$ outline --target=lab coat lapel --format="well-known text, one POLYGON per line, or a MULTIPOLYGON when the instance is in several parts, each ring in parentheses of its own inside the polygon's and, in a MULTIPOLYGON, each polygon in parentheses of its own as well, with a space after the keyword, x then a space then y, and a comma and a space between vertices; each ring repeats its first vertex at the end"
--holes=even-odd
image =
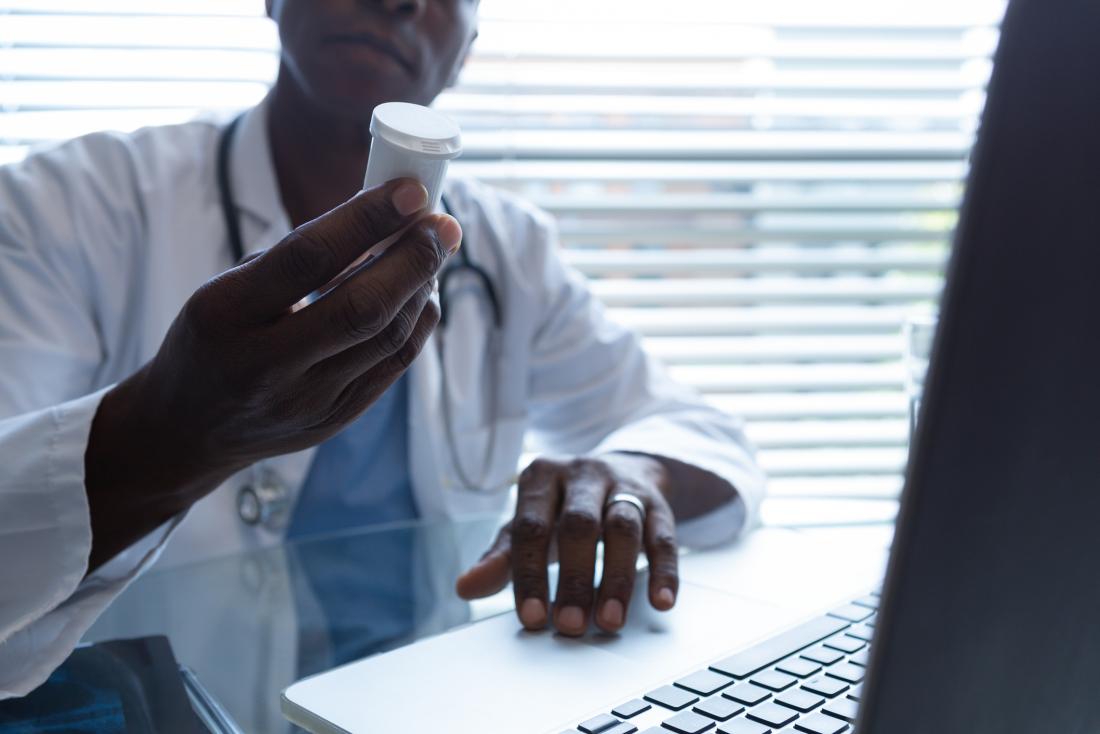
POLYGON ((280 241, 291 229, 289 218, 283 208, 270 147, 267 125, 269 103, 266 98, 260 104, 244 113, 230 153, 230 182, 238 214, 241 220, 246 255, 268 248, 280 241))

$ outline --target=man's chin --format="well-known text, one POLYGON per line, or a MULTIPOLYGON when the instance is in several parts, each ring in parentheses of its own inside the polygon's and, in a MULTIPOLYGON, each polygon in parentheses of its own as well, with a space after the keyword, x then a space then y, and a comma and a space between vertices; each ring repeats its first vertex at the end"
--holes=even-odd
POLYGON ((412 94, 408 85, 396 85, 392 88, 380 88, 374 85, 367 89, 360 86, 345 86, 326 94, 323 104, 332 114, 347 119, 369 124, 374 110, 378 105, 389 102, 408 102, 418 104, 430 104, 431 99, 426 99, 421 95, 412 94))

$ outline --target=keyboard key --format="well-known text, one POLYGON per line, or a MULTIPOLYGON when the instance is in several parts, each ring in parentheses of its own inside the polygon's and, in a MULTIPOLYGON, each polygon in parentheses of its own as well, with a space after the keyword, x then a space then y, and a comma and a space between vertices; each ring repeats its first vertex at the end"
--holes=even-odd
POLYGON ((712 719, 702 716, 690 711, 684 711, 663 722, 663 727, 679 734, 700 734, 707 731, 716 725, 712 719))
POLYGON ((826 670, 826 675, 853 684, 862 682, 865 675, 865 669, 849 663, 841 663, 826 670))
POLYGON ((880 600, 878 596, 868 595, 854 600, 853 599, 852 604, 869 608, 877 611, 879 606, 880 600))
POLYGON ((864 649, 854 654, 849 657, 849 662, 862 667, 867 667, 869 662, 869 649, 864 649))
POLYGON ((772 702, 768 702, 749 710, 746 716, 751 719, 777 729, 782 727, 798 718, 798 714, 791 709, 779 706, 772 702))
POLYGON ((769 698, 772 694, 767 690, 750 683, 743 683, 723 692, 722 696, 747 706, 753 706, 769 698))
POLYGON ((858 625, 854 625, 845 631, 846 635, 868 642, 872 641, 874 632, 873 628, 864 624, 860 624, 858 625))
POLYGON ((821 665, 802 658, 793 658, 782 662, 776 666, 776 670, 802 678, 808 677, 816 673, 821 670, 821 665))
POLYGON ((834 617, 854 623, 863 621, 871 616, 875 610, 853 604, 848 604, 828 612, 828 615, 834 617))
POLYGON ((827 637, 849 626, 844 620, 827 616, 812 620, 756 645, 710 666, 715 671, 740 679, 744 678, 827 637))
POLYGON ((709 670, 702 670, 675 681, 674 685, 704 696, 708 696, 736 682, 731 678, 709 670))
POLYGON ((849 726, 843 722, 820 713, 815 713, 801 720, 795 725, 795 729, 806 734, 840 734, 848 730, 849 726))
POLYGON ((802 713, 806 713, 816 708, 826 701, 823 697, 805 691, 797 690, 791 690, 775 697, 776 703, 786 706, 802 713))
POLYGON ((612 710, 612 714, 622 719, 628 719, 650 709, 651 705, 638 699, 634 699, 619 706, 612 710))
POLYGON ((770 734, 770 729, 766 726, 743 718, 739 718, 719 725, 715 734, 770 734))
POLYGON ((745 707, 738 703, 728 699, 720 697, 715 697, 703 701, 694 707, 694 711, 709 717, 718 721, 725 721, 744 711, 745 707))
POLYGON ((831 665, 841 660, 845 656, 841 652, 820 646, 817 646, 801 653, 801 657, 824 665, 831 665))
POLYGON ((822 675, 813 678, 803 684, 802 688, 813 693, 832 698, 849 689, 849 687, 845 682, 822 675))
POLYGON ((851 687, 850 691, 847 693, 846 698, 859 701, 861 698, 863 685, 862 683, 851 687))
POLYGON ((638 728, 634 725, 628 722, 623 722, 618 725, 610 729, 606 730, 601 734, 636 734, 638 728))
POLYGON ((837 635, 824 641, 824 646, 849 654, 854 653, 865 647, 867 643, 845 635, 837 635))
POLYGON ((873 614, 864 621, 865 624, 871 627, 875 626, 877 619, 877 613, 873 614))
POLYGON ((683 709, 699 700, 698 696, 679 688, 670 685, 666 685, 645 695, 645 700, 655 703, 675 711, 683 709))
POLYGON ((858 702, 846 698, 843 698, 828 702, 822 711, 826 714, 848 722, 855 722, 858 709, 858 702))
POLYGON ((599 734, 621 722, 614 717, 606 714, 601 714, 582 723, 577 728, 585 734, 599 734))
POLYGON ((781 691, 786 689, 797 683, 797 679, 791 676, 773 670, 769 670, 757 674, 752 677, 751 682, 773 691, 781 691))

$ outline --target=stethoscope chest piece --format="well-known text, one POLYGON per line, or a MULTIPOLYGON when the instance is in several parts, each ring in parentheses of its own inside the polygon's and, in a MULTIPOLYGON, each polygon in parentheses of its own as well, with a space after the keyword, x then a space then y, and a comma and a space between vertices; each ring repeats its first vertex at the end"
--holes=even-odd
POLYGON ((291 501, 289 488, 276 471, 257 465, 253 467, 253 477, 251 481, 240 488, 237 495, 237 510, 241 521, 250 526, 262 526, 270 530, 280 530, 286 527, 289 519, 291 501))

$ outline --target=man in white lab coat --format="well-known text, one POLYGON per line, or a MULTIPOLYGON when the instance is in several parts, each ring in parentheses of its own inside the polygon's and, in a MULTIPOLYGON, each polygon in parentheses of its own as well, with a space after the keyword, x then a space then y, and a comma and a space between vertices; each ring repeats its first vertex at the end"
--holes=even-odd
POLYGON ((282 538, 372 522, 504 510, 525 438, 545 454, 519 475, 516 512, 480 562, 459 579, 458 593, 466 599, 487 595, 514 581, 517 613, 524 627, 581 635, 591 622, 613 632, 624 624, 639 552, 651 561, 650 604, 671 609, 677 593, 676 541, 701 545, 730 539, 752 520, 764 485, 739 424, 668 380, 631 333, 608 321, 581 277, 560 262, 552 221, 526 203, 471 182, 452 181, 445 192, 451 216, 427 213, 424 188, 408 180, 357 195, 370 150, 366 124, 375 105, 396 99, 428 105, 455 78, 476 34, 477 0, 268 0, 284 46, 278 80, 264 103, 245 114, 228 140, 221 122, 203 121, 124 134, 94 134, 38 153, 0 171, 0 575, 0 697, 23 694, 43 680, 126 584, 155 561, 174 563, 280 542, 282 538), (431 286, 458 245, 485 271, 501 305, 500 324, 475 279, 449 300, 447 324, 440 328, 431 286), (416 225, 385 255, 300 310, 291 305, 320 289, 366 248, 412 222, 416 225), (241 522, 241 487, 285 487, 284 511, 255 524, 241 522), (249 260, 237 268, 226 232, 236 227, 249 260), (555 594, 548 588, 547 568, 555 544, 562 569, 555 594), (228 191, 217 188, 219 148, 226 150, 228 191), (596 546, 605 544, 603 581, 594 589, 596 546))

